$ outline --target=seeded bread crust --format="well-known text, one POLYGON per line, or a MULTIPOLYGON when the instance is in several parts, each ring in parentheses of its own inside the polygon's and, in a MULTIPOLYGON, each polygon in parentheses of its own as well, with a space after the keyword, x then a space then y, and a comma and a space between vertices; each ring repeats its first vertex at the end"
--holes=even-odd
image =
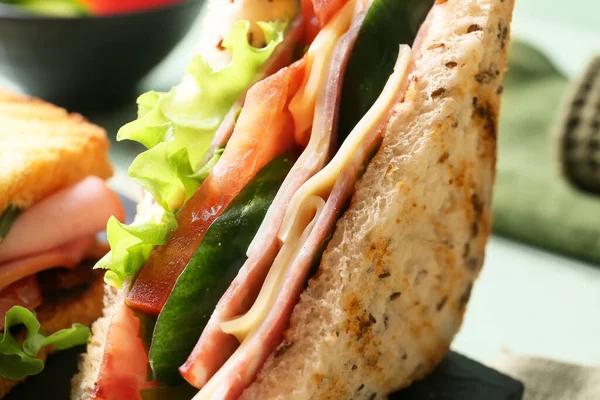
POLYGON ((63 109, 38 99, 17 94, 0 89, 0 215, 11 204, 21 208, 26 208, 51 194, 88 176, 93 175, 106 179, 112 175, 112 169, 108 156, 109 141, 106 136, 104 129, 90 123, 78 114, 70 114, 63 109))
POLYGON ((437 0, 421 33, 422 46, 404 100, 396 106, 385 130, 382 147, 357 185, 350 207, 336 225, 336 231, 324 254, 318 273, 313 277, 292 314, 290 326, 280 347, 267 361, 254 384, 244 392, 243 399, 376 399, 409 385, 432 370, 449 350, 449 345, 460 326, 473 283, 482 265, 491 223, 490 209, 495 172, 497 123, 511 18, 514 0, 437 0))

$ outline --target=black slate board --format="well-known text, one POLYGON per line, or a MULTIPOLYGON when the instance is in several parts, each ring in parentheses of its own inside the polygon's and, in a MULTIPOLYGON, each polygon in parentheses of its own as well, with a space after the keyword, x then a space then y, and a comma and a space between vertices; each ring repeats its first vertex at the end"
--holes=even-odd
MULTIPOLYGON (((521 383, 481 364, 455 352, 450 352, 434 372, 423 380, 402 391, 390 395, 389 400, 518 400, 522 398, 524 388, 521 383)), ((18 386, 5 397, 6 400, 36 400, 50 398, 54 400, 69 399, 70 391, 70 379, 77 371, 78 355, 85 350, 85 345, 58 353, 48 359, 45 370, 41 374, 28 378, 26 382, 18 386)), ((128 223, 132 220, 135 213, 136 204, 130 199, 120 196, 126 211, 128 223)))
POLYGON ((434 372, 422 381, 417 382, 410 387, 394 394, 389 397, 390 400, 510 400, 520 400, 523 395, 524 388, 522 383, 455 352, 450 352, 434 372))
MULTIPOLYGON (((518 400, 522 398, 523 390, 523 385, 519 382, 483 365, 457 353, 451 351, 437 369, 425 379, 404 390, 390 395, 389 400, 518 400)), ((43 373, 29 378, 26 382, 16 387, 5 399, 10 400, 37 400, 46 398, 57 399, 69 399, 70 387, 70 377, 77 372, 77 364, 78 354, 86 349, 84 345, 73 349, 62 352, 49 358, 43 373)))

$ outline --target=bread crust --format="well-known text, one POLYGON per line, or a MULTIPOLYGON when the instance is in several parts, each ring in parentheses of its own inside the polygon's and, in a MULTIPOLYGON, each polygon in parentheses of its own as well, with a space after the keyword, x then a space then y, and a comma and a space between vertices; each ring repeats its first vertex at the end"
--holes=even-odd
POLYGON ((70 114, 63 109, 38 99, 17 94, 0 89, 0 214, 11 204, 21 208, 26 208, 56 191, 75 183, 87 176, 92 175, 105 179, 112 175, 112 169, 107 152, 110 144, 103 129, 90 123, 78 114, 70 114))
MULTIPOLYGON (((43 332, 47 334, 51 334, 59 330, 69 328, 74 323, 79 323, 88 326, 92 324, 102 313, 103 305, 102 300, 104 289, 104 281, 100 278, 94 281, 91 286, 82 292, 69 296, 46 300, 36 311, 43 332)), ((15 381, 0 376, 0 398, 2 398, 14 387, 25 380, 15 381)), ((39 358, 45 361, 48 356, 54 352, 53 347, 46 347, 41 349, 39 354, 39 358)))
POLYGON ((460 326, 473 284, 480 270, 491 225, 491 199, 495 173, 497 124, 513 0, 438 0, 420 33, 421 44, 403 101, 397 105, 385 129, 382 146, 357 184, 350 207, 336 225, 335 233, 324 254, 317 274, 310 281, 294 310, 283 342, 266 363, 255 382, 243 395, 242 399, 376 399, 407 386, 429 373, 449 350, 449 345, 460 326))

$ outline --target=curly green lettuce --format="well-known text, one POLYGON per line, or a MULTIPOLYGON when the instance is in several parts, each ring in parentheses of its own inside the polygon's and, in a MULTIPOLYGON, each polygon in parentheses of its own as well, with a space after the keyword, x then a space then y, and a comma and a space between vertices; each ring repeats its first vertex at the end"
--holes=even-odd
POLYGON ((122 224, 115 217, 111 217, 107 224, 107 236, 111 249, 93 268, 107 269, 104 277, 105 283, 120 289, 126 278, 135 277, 148 258, 154 246, 164 244, 177 225, 173 214, 155 206, 145 219, 139 219, 129 225, 122 224))
POLYGON ((14 380, 19 380, 26 376, 35 375, 41 372, 44 368, 44 362, 36 357, 43 347, 51 345, 57 350, 63 350, 87 343, 90 336, 90 329, 80 324, 73 324, 71 328, 61 330, 49 336, 40 331, 40 324, 33 312, 21 306, 13 306, 5 315, 5 323, 4 332, 0 332, 0 376, 14 380), (25 341, 20 345, 16 338, 10 333, 10 328, 23 324, 27 331, 25 341))
POLYGON ((259 24, 264 32, 267 45, 262 48, 255 48, 248 43, 249 21, 238 21, 233 26, 221 45, 231 51, 231 62, 220 70, 213 70, 201 56, 195 56, 187 70, 188 76, 168 93, 150 92, 143 95, 138 99, 138 119, 121 128, 117 136, 118 140, 130 139, 143 144, 148 150, 140 154, 130 166, 129 176, 151 193, 156 201, 168 210, 176 210, 192 195, 203 181, 197 173, 203 166, 203 161, 216 131, 227 113, 241 94, 254 80, 259 70, 283 39, 283 33, 286 24, 280 22, 259 24))
POLYGON ((193 59, 181 84, 166 93, 151 91, 138 97, 138 118, 119 129, 117 140, 134 140, 144 145, 148 149, 138 155, 129 168, 129 176, 149 192, 162 208, 161 213, 157 213, 144 221, 136 222, 128 226, 120 223, 114 218, 108 221, 107 235, 111 250, 94 268, 106 269, 105 282, 120 289, 124 281, 133 279, 146 262, 153 248, 157 245, 164 244, 177 225, 174 215, 184 202, 190 198, 208 175, 221 156, 222 148, 207 157, 213 137, 226 115, 240 96, 254 81, 260 69, 283 39, 287 22, 258 23, 264 32, 266 44, 263 48, 254 48, 248 41, 249 21, 240 21, 234 24, 221 44, 231 52, 231 59, 227 66, 214 71, 200 55, 193 59))

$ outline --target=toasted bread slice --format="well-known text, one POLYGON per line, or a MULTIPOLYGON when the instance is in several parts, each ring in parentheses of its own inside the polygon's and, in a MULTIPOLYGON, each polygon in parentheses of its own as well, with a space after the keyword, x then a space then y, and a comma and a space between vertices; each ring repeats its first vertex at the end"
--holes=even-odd
POLYGON ((56 191, 75 183, 87 176, 94 175, 106 179, 112 175, 112 169, 107 153, 109 142, 103 129, 90 123, 79 114, 70 114, 65 110, 38 99, 12 93, 5 90, 0 90, 0 214, 10 205, 26 208, 56 191))
MULTIPOLYGON (((42 331, 47 334, 51 334, 62 329, 70 328, 73 323, 79 323, 89 326, 98 318, 102 315, 103 303, 104 283, 102 278, 97 278, 88 288, 83 291, 79 291, 72 295, 49 300, 45 300, 43 304, 36 310, 42 331)), ((25 380, 15 381, 0 377, 0 398, 2 398, 15 386, 25 380)), ((45 360, 47 356, 53 353, 52 347, 47 347, 40 350, 39 358, 45 360)))

